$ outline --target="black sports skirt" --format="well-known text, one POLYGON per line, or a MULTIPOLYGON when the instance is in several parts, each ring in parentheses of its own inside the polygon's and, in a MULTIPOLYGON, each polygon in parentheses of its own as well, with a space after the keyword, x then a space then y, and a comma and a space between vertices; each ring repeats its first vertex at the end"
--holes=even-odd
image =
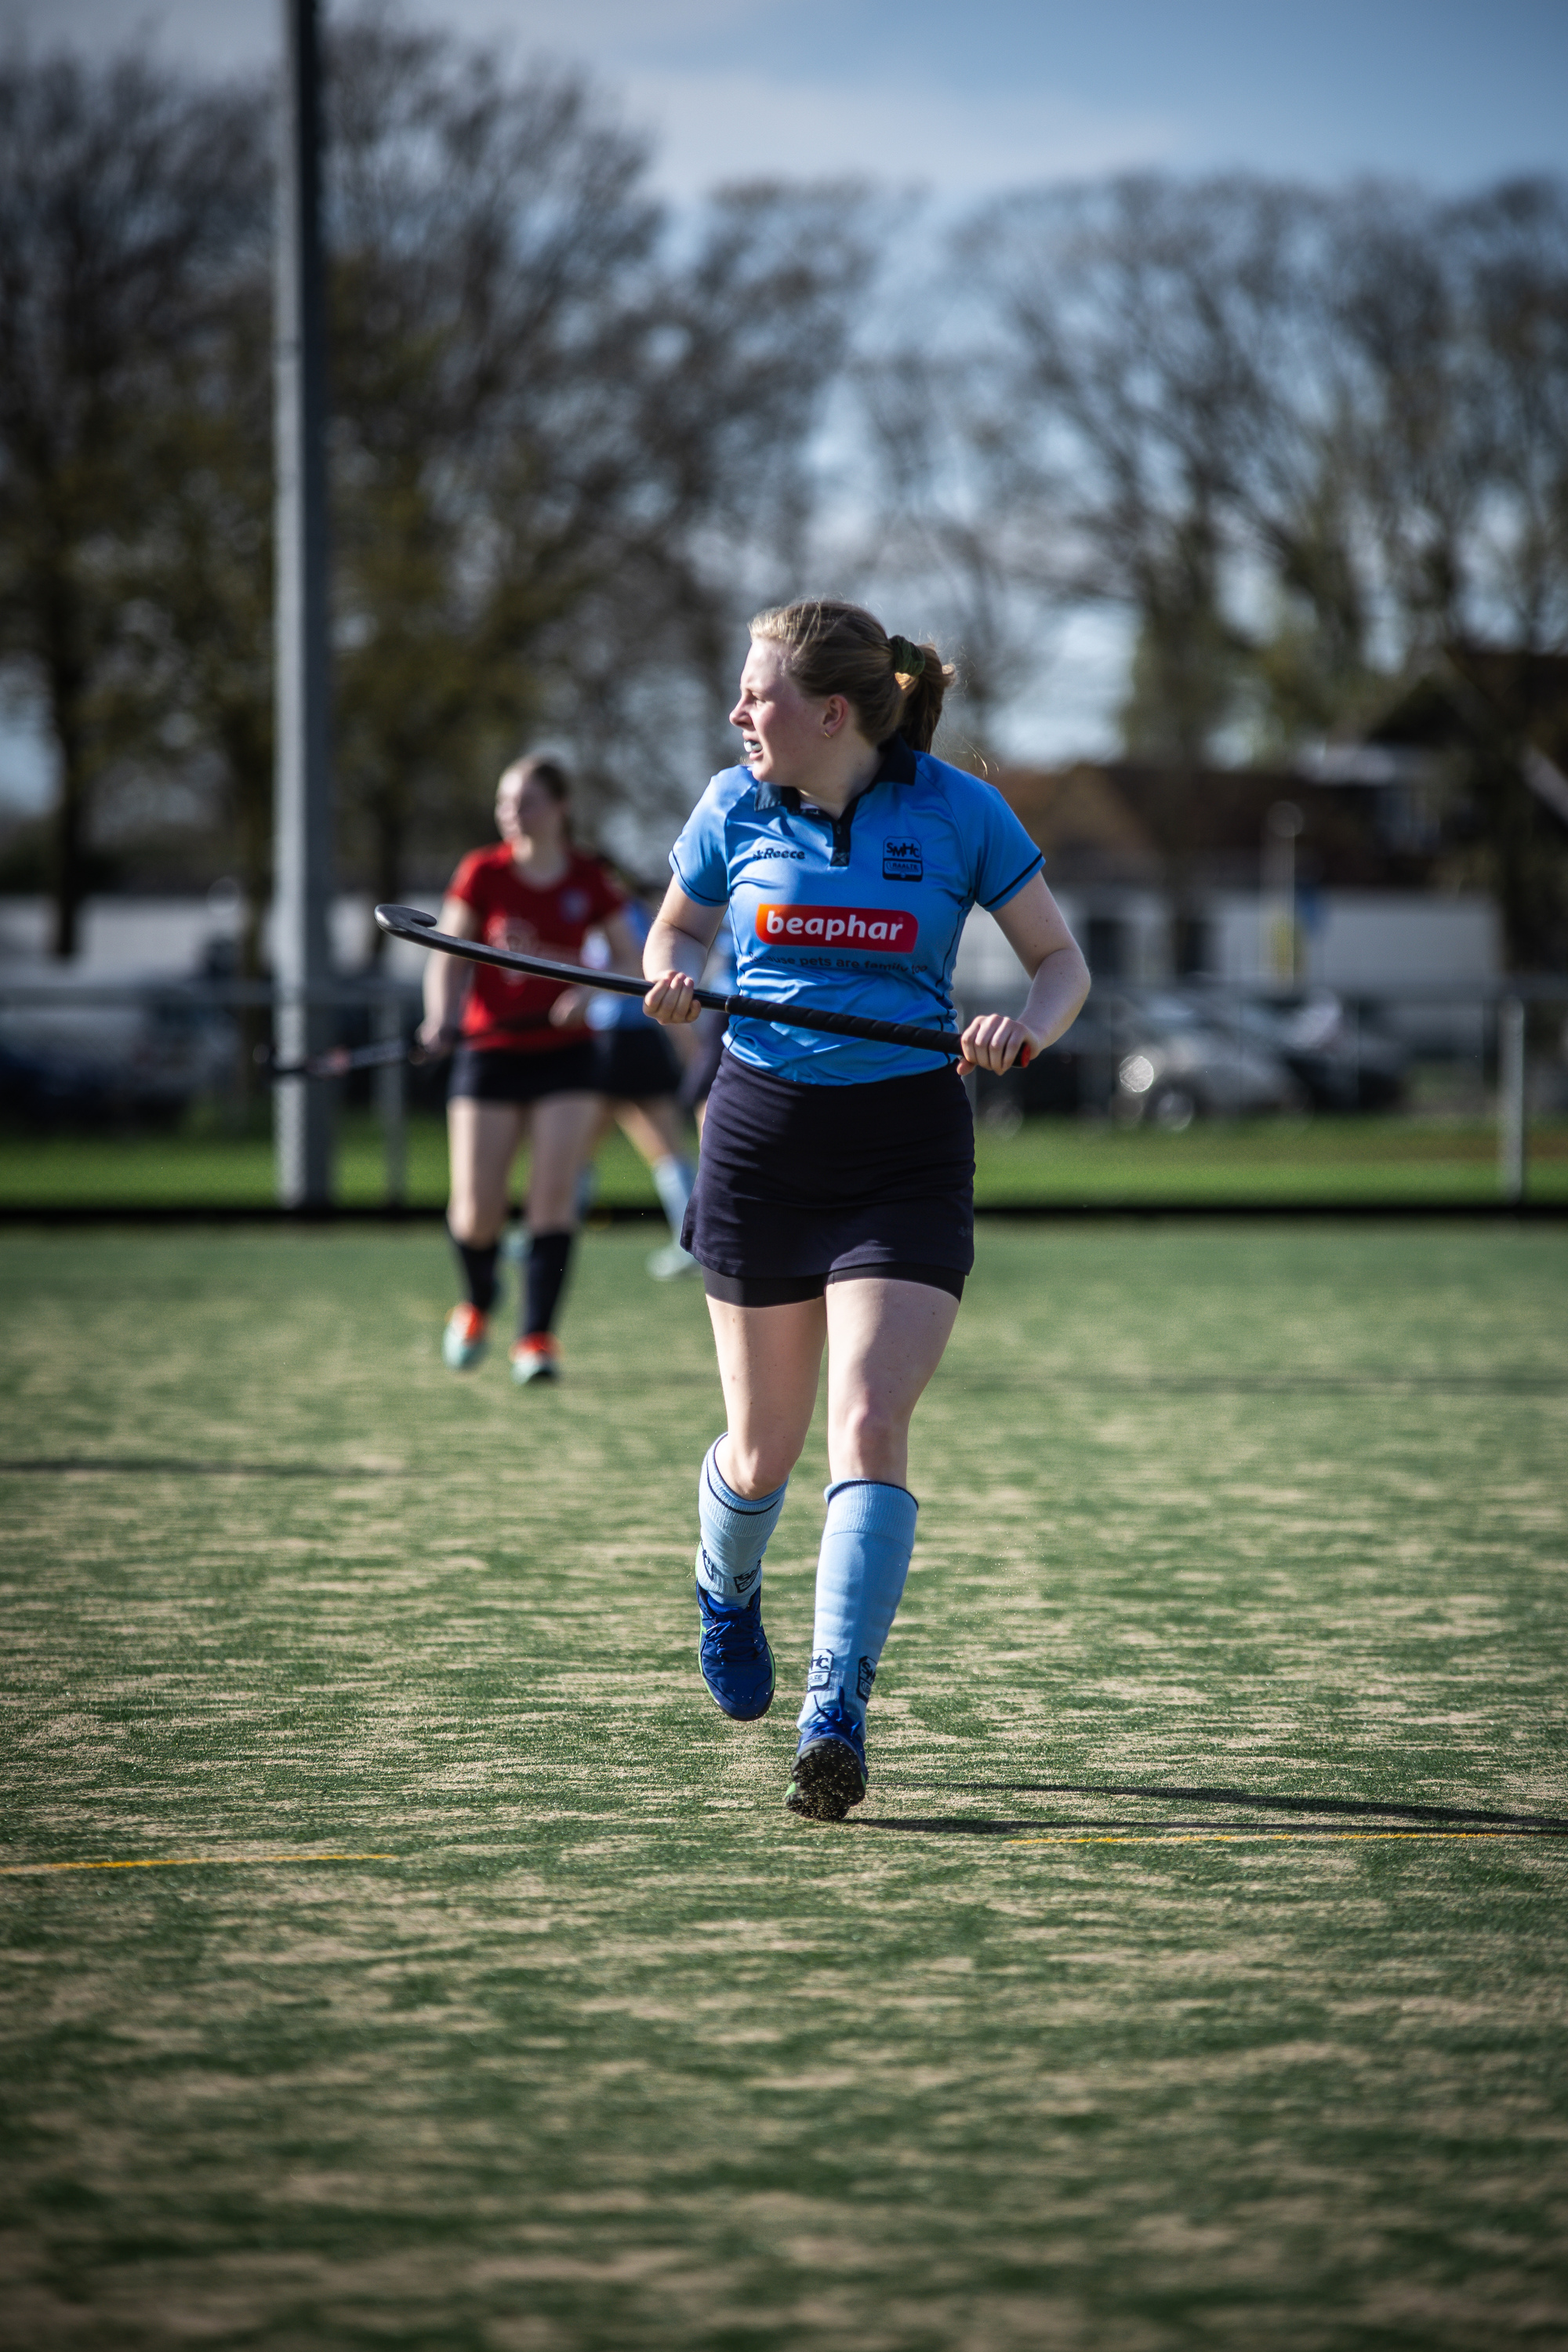
POLYGON ((723 1041, 728 1019, 722 1013, 705 1008, 695 1024, 696 1048, 687 1065, 680 1087, 680 1101, 689 1110, 705 1104, 713 1086, 724 1053, 723 1041))
POLYGON ((613 1027, 595 1034, 596 1089, 614 1098, 634 1102, 676 1096, 681 1085, 681 1069, 674 1048, 663 1032, 656 1028, 613 1027))
POLYGON ((524 1106, 554 1095, 600 1092, 595 1042, 591 1035, 562 1046, 531 1053, 502 1048, 482 1049, 460 1047, 454 1053, 447 1100, 460 1097, 524 1106))
POLYGON ((818 1295, 827 1282, 868 1274, 931 1282, 958 1296, 973 1260, 973 1133, 968 1097, 951 1064, 919 1075, 850 1086, 800 1084, 761 1072, 725 1052, 710 1095, 697 1181, 680 1238, 706 1270, 709 1293, 751 1306, 818 1295))

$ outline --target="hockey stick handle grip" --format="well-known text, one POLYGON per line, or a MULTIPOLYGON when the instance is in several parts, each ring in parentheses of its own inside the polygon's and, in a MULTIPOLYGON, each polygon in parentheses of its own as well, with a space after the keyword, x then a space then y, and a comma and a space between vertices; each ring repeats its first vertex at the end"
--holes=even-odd
MULTIPOLYGON (((435 917, 408 907, 380 905, 374 908, 374 919, 385 933, 426 949, 533 976, 642 998, 650 985, 646 979, 557 962, 440 932, 435 917)), ((926 1050, 953 1061, 962 1057, 961 1039, 954 1034, 805 1005, 719 992, 694 986, 693 998, 700 1007, 731 1015, 926 1050)), ((1026 1066, 1031 1055, 1027 1045, 1019 1052, 1018 1066, 1026 1066)))

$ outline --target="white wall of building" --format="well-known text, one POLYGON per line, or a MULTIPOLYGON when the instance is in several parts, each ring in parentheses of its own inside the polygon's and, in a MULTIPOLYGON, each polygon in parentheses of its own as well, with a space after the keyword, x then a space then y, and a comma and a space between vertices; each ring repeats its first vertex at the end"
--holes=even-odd
MULTIPOLYGON (((53 910, 45 898, 0 898, 0 976, 43 979, 58 975, 105 982, 147 975, 184 976, 200 969, 210 944, 237 936, 243 910, 236 895, 219 887, 206 897, 150 898, 103 896, 89 899, 82 911, 79 954, 63 969, 47 957, 53 910)), ((332 903, 332 948, 339 970, 348 974, 364 968, 372 919, 371 901, 365 896, 342 895, 332 903)), ((384 970, 391 977, 417 982, 426 960, 424 950, 393 940, 384 970)), ((407 902, 436 913, 439 899, 414 894, 407 902)))
MULTIPOLYGON (((1110 914, 1122 928, 1123 964, 1121 978, 1133 984, 1158 984, 1169 976, 1169 924, 1165 902, 1157 893, 1133 891, 1085 894, 1066 889, 1054 894, 1074 934, 1087 948, 1091 915, 1110 914)), ((955 991, 961 1003, 984 1009, 1003 1009, 1022 1002, 1027 989, 1019 966, 999 926, 991 916, 977 908, 965 923, 955 970, 955 991)))
MULTIPOLYGON (((1386 1018, 1415 1042, 1444 1050, 1476 1051, 1481 1032, 1481 1015, 1468 1006, 1397 1005, 1400 991, 1487 991, 1502 973, 1500 929, 1492 902, 1482 897, 1350 890, 1321 893, 1302 902, 1300 976, 1304 983, 1384 1003, 1386 1018)), ((1121 925, 1122 981, 1134 984, 1161 984, 1172 978, 1167 903, 1155 892, 1065 889, 1058 895, 1064 913, 1086 948, 1094 915, 1113 919, 1121 925)), ((1243 987, 1277 981, 1279 908, 1252 892, 1211 893, 1202 905, 1209 925, 1210 975, 1243 987)), ((965 926, 954 978, 959 1002, 968 1007, 1013 1009, 1022 1003, 1026 983, 1004 936, 993 919, 976 909, 965 926)))
MULTIPOLYGON (((1414 987, 1489 987, 1502 974, 1500 931, 1495 908, 1486 897, 1346 890, 1323 892, 1302 899, 1299 928, 1304 979, 1341 992, 1361 994, 1414 987)), ((1276 908, 1252 893, 1217 894, 1209 903, 1215 964, 1220 978, 1254 982, 1270 975, 1276 908)))

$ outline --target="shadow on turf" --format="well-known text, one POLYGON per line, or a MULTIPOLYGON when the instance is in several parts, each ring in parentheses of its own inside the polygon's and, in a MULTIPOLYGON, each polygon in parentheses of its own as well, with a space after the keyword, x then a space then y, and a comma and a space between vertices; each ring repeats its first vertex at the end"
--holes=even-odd
MULTIPOLYGON (((980 1794, 1050 1794, 1100 1798, 1117 1796, 1196 1805, 1244 1807, 1261 1811, 1320 1817, 1301 1822, 1297 1834, 1326 1833, 1348 1819, 1406 1822, 1435 1832, 1462 1828, 1489 1832, 1568 1835, 1568 1817, 1335 1798, 1297 1798, 1224 1787, 1159 1787, 1143 1784, 1104 1784, 948 1782, 947 1789, 980 1794)), ((1189 1829, 1213 1826, 1203 1822, 1107 1820, 1077 1818, 982 1819, 956 1815, 917 1819, 861 1816, 861 1826, 921 1833, 1012 1837, 1030 1831, 1059 1830, 1083 1832, 1189 1829)))

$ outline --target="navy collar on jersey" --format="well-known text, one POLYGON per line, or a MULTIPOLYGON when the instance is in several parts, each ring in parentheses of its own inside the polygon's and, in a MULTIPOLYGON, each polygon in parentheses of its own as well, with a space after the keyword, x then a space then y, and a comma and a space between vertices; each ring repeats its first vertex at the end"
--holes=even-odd
MULTIPOLYGON (((832 866, 848 866, 850 859, 850 838, 856 808, 880 783, 907 784, 916 780, 916 755, 897 732, 879 746, 879 763, 875 775, 837 817, 829 819, 833 835, 832 866)), ((792 814, 810 814, 826 817, 828 813, 816 809, 796 788, 756 782, 753 786, 754 805, 763 813, 782 807, 792 814)))

